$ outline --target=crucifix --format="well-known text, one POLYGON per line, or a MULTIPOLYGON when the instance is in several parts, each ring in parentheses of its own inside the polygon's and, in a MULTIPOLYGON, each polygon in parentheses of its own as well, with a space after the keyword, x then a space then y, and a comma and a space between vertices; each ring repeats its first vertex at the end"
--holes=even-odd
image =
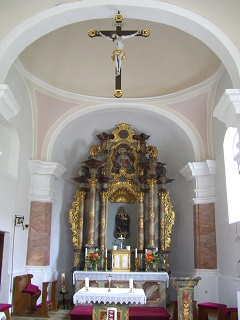
POLYGON ((113 41, 115 45, 115 49, 113 52, 112 59, 115 63, 115 87, 114 96, 118 98, 122 97, 121 82, 121 75, 122 61, 125 60, 124 40, 130 38, 137 36, 147 37, 150 35, 150 31, 147 29, 135 31, 122 31, 122 25, 123 17, 118 10, 118 14, 116 14, 115 19, 116 31, 97 31, 92 29, 87 32, 90 38, 97 37, 102 37, 108 40, 113 41))

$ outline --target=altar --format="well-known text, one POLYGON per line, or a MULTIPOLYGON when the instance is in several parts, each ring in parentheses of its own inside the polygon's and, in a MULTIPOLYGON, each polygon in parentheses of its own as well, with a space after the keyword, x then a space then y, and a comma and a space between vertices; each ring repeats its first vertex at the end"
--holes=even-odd
POLYGON ((118 288, 98 288, 84 287, 77 292, 76 292, 73 298, 73 302, 75 305, 87 303, 93 303, 93 310, 92 319, 95 320, 106 318, 108 308, 117 307, 118 319, 123 320, 129 320, 129 304, 146 304, 146 297, 143 289, 118 288))
POLYGON ((167 289, 169 285, 169 276, 167 272, 108 272, 100 271, 96 272, 92 271, 75 271, 73 274, 73 283, 75 287, 75 293, 77 292, 85 286, 85 278, 88 277, 90 287, 99 288, 108 288, 108 276, 111 275, 111 288, 129 288, 129 279, 133 279, 133 285, 134 289, 143 289, 146 296, 146 306, 159 307, 166 307, 167 289))

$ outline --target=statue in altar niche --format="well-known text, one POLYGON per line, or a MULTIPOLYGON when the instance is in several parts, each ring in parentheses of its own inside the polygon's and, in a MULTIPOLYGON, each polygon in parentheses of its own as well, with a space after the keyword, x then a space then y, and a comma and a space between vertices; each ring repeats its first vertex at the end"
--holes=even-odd
POLYGON ((115 229, 114 236, 119 239, 120 238, 125 239, 129 238, 130 234, 129 230, 130 222, 130 218, 128 214, 126 212, 124 207, 122 206, 121 206, 118 211, 116 215, 115 224, 115 229))

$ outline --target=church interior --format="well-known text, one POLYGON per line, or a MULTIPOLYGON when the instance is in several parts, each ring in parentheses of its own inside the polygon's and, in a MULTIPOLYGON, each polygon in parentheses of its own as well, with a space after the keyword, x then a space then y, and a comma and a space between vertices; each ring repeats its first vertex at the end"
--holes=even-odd
MULTIPOLYGON (((0 256, 0 315, 4 318, 1 307, 7 305, 12 316, 27 317, 24 309, 51 297, 52 308, 57 310, 57 303, 81 301, 81 297, 76 295, 82 288, 109 289, 123 290, 124 282, 137 292, 144 289, 146 308, 165 307, 173 301, 178 301, 178 312, 188 320, 194 318, 192 304, 213 303, 230 308, 240 307, 240 259, 239 170, 240 160, 239 123, 240 81, 239 2, 235 0, 226 1, 132 0, 125 3, 118 0, 45 0, 2 0, 0 14, 1 23, 0 38, 0 184, 1 195, 0 256), (21 296, 28 283, 35 292, 34 299, 17 298, 16 291, 21 296), (189 301, 185 304, 183 291, 187 292, 189 301), (185 305, 189 306, 189 312, 184 313, 185 305)), ((94 305, 93 320, 98 319, 98 307, 94 305)), ((35 312, 37 317, 46 315, 41 307, 35 312)))

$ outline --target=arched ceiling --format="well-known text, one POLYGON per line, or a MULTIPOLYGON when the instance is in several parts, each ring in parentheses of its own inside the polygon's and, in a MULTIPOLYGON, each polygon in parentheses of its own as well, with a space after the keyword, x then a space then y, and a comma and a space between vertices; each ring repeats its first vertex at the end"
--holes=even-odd
MULTIPOLYGON (((148 38, 138 37, 125 40, 126 59, 123 63, 122 70, 122 89, 124 98, 140 98, 160 96, 177 92, 198 84, 209 78, 219 69, 221 62, 213 52, 202 42, 190 35, 174 27, 158 23, 134 19, 124 19, 123 30, 136 30, 149 29, 151 33, 148 38)), ((42 37, 33 43, 22 52, 19 57, 22 64, 27 71, 41 80, 57 88, 71 92, 83 94, 88 96, 107 97, 113 97, 115 82, 114 63, 111 58, 114 47, 114 43, 100 37, 92 38, 88 37, 88 30, 92 29, 99 30, 115 30, 114 15, 112 19, 100 19, 84 21, 66 26, 56 30, 42 37)))

